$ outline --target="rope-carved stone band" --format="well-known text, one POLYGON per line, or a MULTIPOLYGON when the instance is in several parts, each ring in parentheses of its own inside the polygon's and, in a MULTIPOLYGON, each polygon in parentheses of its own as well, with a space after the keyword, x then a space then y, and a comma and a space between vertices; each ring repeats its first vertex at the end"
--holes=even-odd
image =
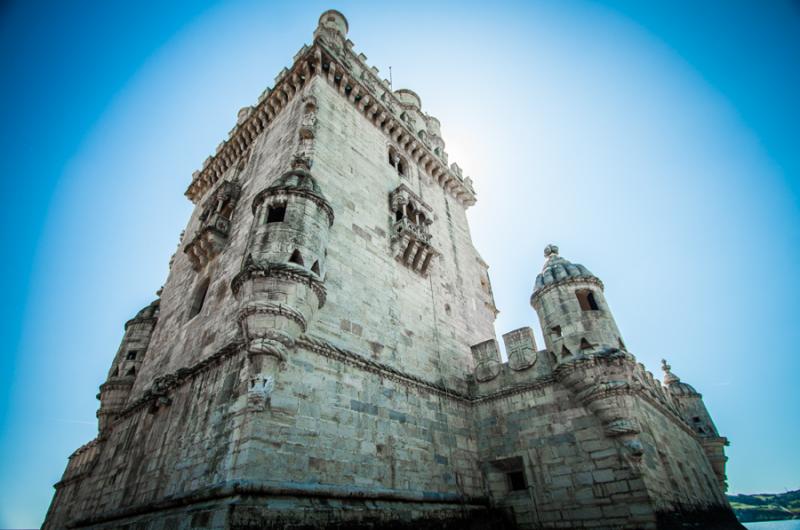
POLYGON ((238 296, 239 291, 243 283, 254 278, 261 278, 270 277, 281 278, 303 284, 308 284, 318 297, 320 309, 325 304, 326 298, 326 291, 324 284, 316 274, 298 266, 286 264, 269 262, 257 264, 248 259, 248 262, 239 274, 236 275, 231 282, 231 288, 234 295, 238 296))
POLYGON ((307 328, 306 320, 300 312, 288 306, 278 303, 262 302, 260 303, 253 303, 246 306, 240 310, 237 320, 239 324, 249 316, 256 314, 270 314, 287 317, 295 322, 301 327, 304 333, 307 328))

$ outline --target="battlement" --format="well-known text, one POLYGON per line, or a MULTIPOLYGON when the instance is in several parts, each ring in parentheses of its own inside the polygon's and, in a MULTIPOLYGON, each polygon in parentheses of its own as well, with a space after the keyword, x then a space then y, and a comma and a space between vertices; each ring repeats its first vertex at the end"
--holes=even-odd
POLYGON ((221 142, 214 153, 205 160, 201 169, 193 173, 191 183, 184 194, 196 204, 230 169, 249 156, 252 144, 288 103, 316 76, 325 79, 358 109, 376 127, 383 131, 394 145, 418 165, 431 180, 437 183, 465 207, 473 205, 476 201, 472 180, 464 176, 461 168, 455 163, 448 165, 448 158, 440 132, 440 123, 438 119, 422 112, 420 97, 408 88, 393 91, 387 79, 380 79, 378 69, 367 64, 367 56, 353 51, 353 42, 345 38, 348 25, 344 16, 335 11, 328 11, 321 17, 311 46, 305 45, 295 54, 291 67, 282 69, 276 77, 274 88, 268 88, 260 95, 256 104, 239 110, 236 124, 225 141, 221 142))

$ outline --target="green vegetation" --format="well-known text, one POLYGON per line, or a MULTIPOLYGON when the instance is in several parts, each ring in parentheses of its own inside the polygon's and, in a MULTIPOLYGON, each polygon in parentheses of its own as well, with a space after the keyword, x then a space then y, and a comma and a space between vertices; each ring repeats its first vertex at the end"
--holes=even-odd
POLYGON ((750 522, 793 519, 800 519, 800 489, 784 493, 776 494, 729 495, 728 498, 737 517, 742 522, 750 522))

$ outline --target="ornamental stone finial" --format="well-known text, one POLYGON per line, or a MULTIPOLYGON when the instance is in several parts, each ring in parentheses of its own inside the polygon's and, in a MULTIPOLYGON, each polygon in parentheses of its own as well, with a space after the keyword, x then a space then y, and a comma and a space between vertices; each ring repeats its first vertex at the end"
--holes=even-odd
POLYGON ((666 359, 662 359, 662 369, 664 372, 664 377, 663 381, 665 385, 670 385, 670 384, 679 382, 681 379, 671 372, 671 366, 666 359))
POLYGON ((310 171, 313 163, 311 159, 307 157, 300 155, 295 155, 291 162, 291 169, 299 169, 307 171, 310 171))
POLYGON ((554 255, 558 256, 559 252, 559 247, 553 244, 549 244, 545 247, 544 251, 544 255, 547 259, 548 258, 552 255, 554 255))

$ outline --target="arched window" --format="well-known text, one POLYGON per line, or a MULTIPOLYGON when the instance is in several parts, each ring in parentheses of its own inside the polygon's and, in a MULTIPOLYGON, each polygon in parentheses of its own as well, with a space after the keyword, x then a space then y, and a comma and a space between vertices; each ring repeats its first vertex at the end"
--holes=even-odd
POLYGON ((300 253, 299 250, 295 249, 290 258, 289 261, 293 263, 297 264, 301 266, 304 266, 304 262, 300 253))
POLYGON ((388 160, 390 165, 396 170, 398 174, 402 176, 406 176, 407 172, 407 164, 405 160, 397 151, 394 147, 390 147, 388 151, 388 160))
POLYGON ((196 288, 192 298, 192 302, 189 309, 188 318, 190 319, 199 314, 203 307, 206 297, 208 289, 211 280, 207 278, 202 281, 200 285, 196 288))
POLYGON ((584 311, 595 310, 599 310, 599 307, 594 296, 593 292, 589 290, 580 290, 575 292, 580 305, 580 308, 584 311))
POLYGON ((412 202, 409 202, 406 206, 405 211, 406 209, 406 216, 410 222, 414 223, 416 219, 416 210, 412 202))

